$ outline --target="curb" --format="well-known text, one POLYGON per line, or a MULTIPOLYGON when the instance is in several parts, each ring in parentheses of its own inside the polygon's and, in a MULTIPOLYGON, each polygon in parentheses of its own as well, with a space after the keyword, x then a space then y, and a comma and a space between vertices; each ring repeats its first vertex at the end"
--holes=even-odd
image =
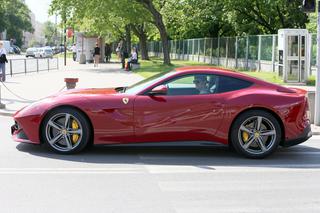
POLYGON ((0 116, 13 117, 13 115, 16 113, 14 112, 6 112, 0 111, 0 116))

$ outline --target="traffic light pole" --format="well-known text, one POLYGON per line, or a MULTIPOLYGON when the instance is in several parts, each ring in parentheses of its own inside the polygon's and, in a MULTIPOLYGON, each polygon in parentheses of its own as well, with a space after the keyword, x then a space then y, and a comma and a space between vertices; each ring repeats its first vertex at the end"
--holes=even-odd
POLYGON ((317 6, 318 10, 317 19, 317 68, 316 81, 316 85, 315 102, 315 125, 320 126, 320 13, 320 3, 318 0, 318 4, 317 6))

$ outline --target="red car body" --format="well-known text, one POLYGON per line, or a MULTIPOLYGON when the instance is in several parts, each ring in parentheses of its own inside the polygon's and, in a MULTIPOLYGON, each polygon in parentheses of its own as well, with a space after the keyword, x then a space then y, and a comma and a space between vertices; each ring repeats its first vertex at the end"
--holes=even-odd
POLYGON ((210 141, 229 144, 229 133, 233 122, 240 113, 252 109, 262 109, 271 113, 278 119, 283 132, 281 145, 288 146, 300 143, 308 139, 311 135, 309 120, 307 116, 308 106, 306 91, 299 89, 291 89, 270 83, 235 72, 216 68, 204 67, 187 67, 177 69, 173 74, 142 89, 135 94, 118 93, 113 89, 79 89, 71 90, 49 97, 20 110, 13 116, 17 125, 12 130, 14 141, 37 144, 41 143, 40 139, 41 123, 48 112, 53 109, 63 106, 69 106, 83 112, 90 122, 93 132, 94 144, 109 144, 178 141, 210 141), (149 90, 171 78, 194 73, 201 73, 228 76, 252 82, 251 86, 244 89, 217 94, 170 96, 162 95, 156 96, 144 95, 149 90))

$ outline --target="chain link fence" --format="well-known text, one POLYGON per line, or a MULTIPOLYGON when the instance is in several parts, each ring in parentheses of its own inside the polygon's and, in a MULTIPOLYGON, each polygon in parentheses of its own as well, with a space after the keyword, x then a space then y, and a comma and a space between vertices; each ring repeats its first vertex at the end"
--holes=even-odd
POLYGON ((6 67, 6 75, 12 76, 18 74, 24 74, 37 72, 54 70, 58 70, 59 68, 59 58, 39 58, 37 59, 9 59, 7 64, 6 67))
MULTIPOLYGON (((173 40, 169 41, 170 55, 172 59, 186 60, 193 61, 202 62, 219 66, 249 70, 261 70, 265 71, 278 72, 278 37, 277 33, 272 35, 266 35, 244 36, 230 37, 208 38, 177 40, 173 40)), ((315 71, 316 59, 316 48, 317 42, 315 34, 312 34, 309 40, 310 47, 310 75, 314 69, 315 71)), ((148 42, 148 50, 150 56, 163 57, 162 42, 160 41, 154 41, 152 42, 148 42)))

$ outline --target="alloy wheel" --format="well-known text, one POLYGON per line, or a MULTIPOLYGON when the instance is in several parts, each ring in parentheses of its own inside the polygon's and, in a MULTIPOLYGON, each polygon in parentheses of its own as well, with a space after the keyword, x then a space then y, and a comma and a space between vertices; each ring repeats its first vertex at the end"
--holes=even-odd
POLYGON ((79 145, 83 135, 83 129, 81 124, 78 119, 74 116, 68 113, 60 113, 51 117, 48 121, 46 127, 46 136, 47 140, 52 147, 57 150, 63 152, 68 152, 74 149, 79 145))
POLYGON ((238 133, 238 139, 242 148, 247 152, 253 154, 262 154, 268 152, 273 146, 276 141, 277 137, 276 133, 276 129, 272 122, 268 119, 262 116, 252 116, 244 121, 240 126, 238 133))

